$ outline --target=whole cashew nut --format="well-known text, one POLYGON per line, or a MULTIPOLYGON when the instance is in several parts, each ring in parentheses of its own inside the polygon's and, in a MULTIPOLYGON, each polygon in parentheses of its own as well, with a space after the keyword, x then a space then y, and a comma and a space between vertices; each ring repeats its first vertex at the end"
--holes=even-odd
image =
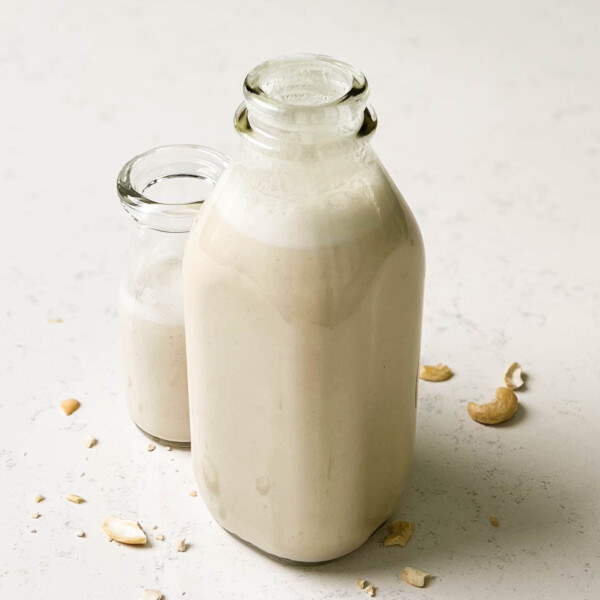
POLYGON ((479 423, 493 425, 509 420, 516 412, 518 407, 518 398, 511 390, 505 387, 501 387, 496 390, 496 395, 494 401, 484 404, 477 404, 471 401, 467 406, 470 417, 479 423))

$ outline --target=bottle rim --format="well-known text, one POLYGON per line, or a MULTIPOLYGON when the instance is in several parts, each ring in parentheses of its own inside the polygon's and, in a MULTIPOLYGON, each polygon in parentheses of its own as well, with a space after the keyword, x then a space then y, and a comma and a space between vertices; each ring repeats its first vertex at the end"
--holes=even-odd
POLYGON ((117 177, 117 190, 122 206, 136 222, 159 231, 178 233, 187 232, 191 229, 198 212, 205 200, 194 199, 186 201, 162 202, 148 196, 147 190, 161 181, 178 177, 197 178, 213 187, 231 160, 224 154, 212 148, 189 144, 177 144, 156 147, 134 157, 123 166, 117 177))

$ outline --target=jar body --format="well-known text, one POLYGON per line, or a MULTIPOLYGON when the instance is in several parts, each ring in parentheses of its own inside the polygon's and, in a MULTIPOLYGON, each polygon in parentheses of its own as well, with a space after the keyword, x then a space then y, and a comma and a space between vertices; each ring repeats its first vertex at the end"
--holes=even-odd
POLYGON ((243 140, 240 154, 219 181, 191 233, 184 257, 184 290, 189 373, 193 463, 200 491, 213 516, 225 529, 272 555, 300 562, 318 562, 336 558, 357 548, 391 515, 397 505, 409 468, 413 452, 424 274, 424 252, 420 232, 412 214, 365 139, 352 138, 321 152, 315 147, 293 160, 281 153, 265 153, 243 140))
POLYGON ((190 436, 182 282, 182 261, 187 233, 162 232, 134 224, 121 282, 119 306, 124 383, 124 390, 131 418, 144 433, 159 442, 174 445, 189 446, 190 436))

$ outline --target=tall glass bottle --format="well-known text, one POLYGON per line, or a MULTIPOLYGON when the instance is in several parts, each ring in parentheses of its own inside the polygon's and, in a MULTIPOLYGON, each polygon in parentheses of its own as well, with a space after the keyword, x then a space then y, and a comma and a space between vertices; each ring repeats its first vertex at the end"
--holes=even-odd
POLYGON ((300 55, 267 62, 254 69, 244 81, 245 103, 239 108, 234 122, 241 135, 241 149, 209 197, 186 245, 184 260, 184 291, 193 459, 196 477, 204 499, 216 520, 227 530, 268 553, 293 561, 317 562, 336 558, 357 548, 392 514, 399 500, 413 453, 425 254, 419 229, 406 203, 373 152, 368 141, 376 126, 375 113, 367 106, 368 88, 365 77, 350 65, 324 56, 300 55))

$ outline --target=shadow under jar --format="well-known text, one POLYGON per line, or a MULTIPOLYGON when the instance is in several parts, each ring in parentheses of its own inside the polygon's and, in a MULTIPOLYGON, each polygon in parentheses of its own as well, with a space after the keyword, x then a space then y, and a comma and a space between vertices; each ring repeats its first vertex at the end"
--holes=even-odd
POLYGON ((173 446, 190 447, 190 433, 182 281, 182 261, 185 244, 191 227, 202 205, 227 163, 227 158, 212 149, 189 145, 176 145, 156 148, 134 158, 125 165, 119 174, 117 186, 122 205, 134 220, 129 247, 122 273, 119 304, 124 390, 131 418, 142 432, 159 443, 173 446))
POLYGON ((339 557, 359 547, 395 511, 405 482, 413 454, 424 273, 424 252, 420 231, 407 205, 375 155, 368 141, 376 126, 376 117, 367 104, 368 88, 365 76, 348 64, 324 56, 298 55, 265 62, 247 76, 244 86, 245 102, 238 110, 234 122, 241 137, 240 152, 219 181, 191 233, 184 256, 184 290, 193 460, 196 478, 203 497, 214 517, 225 529, 271 555, 297 562, 321 562, 339 557))

